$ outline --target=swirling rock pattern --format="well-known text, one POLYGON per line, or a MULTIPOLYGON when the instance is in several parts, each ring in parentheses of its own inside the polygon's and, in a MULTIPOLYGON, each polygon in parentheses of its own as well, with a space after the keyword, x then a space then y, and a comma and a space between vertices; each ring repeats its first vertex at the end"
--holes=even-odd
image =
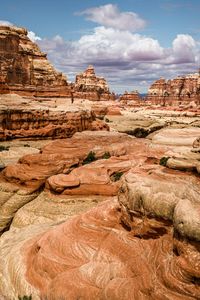
MULTIPOLYGON (((180 146, 152 144, 149 140, 135 138, 115 132, 82 132, 74 135, 71 139, 55 141, 43 147, 41 153, 23 156, 17 164, 9 166, 3 171, 0 179, 1 185, 1 231, 8 229, 11 222, 10 230, 3 233, 0 239, 0 293, 8 300, 17 298, 24 295, 31 295, 34 300, 80 299, 103 300, 109 299, 124 300, 144 299, 191 300, 200 298, 200 244, 200 198, 199 177, 191 172, 186 173, 159 165, 159 159, 171 152, 183 155, 184 151, 191 151, 195 135, 189 139, 185 138, 180 146), (94 150, 97 160, 87 165, 81 165, 90 151, 94 150), (111 180, 113 172, 123 172, 121 179, 115 182, 111 180), (101 159, 106 152, 111 154, 110 159, 101 159), (41 192, 41 187, 45 185, 45 190, 41 192), (91 208, 99 202, 98 206, 91 208)), ((195 155, 197 160, 199 154, 191 152, 195 155)))
POLYGON ((36 235, 39 230, 32 230, 36 236, 30 239, 31 235, 26 228, 20 233, 20 241, 16 242, 20 232, 15 233, 15 240, 10 247, 5 234, 1 241, 4 245, 3 249, 6 256, 6 261, 12 261, 12 272, 6 273, 8 267, 2 260, 0 267, 1 271, 7 279, 2 281, 0 286, 2 291, 7 291, 7 297, 32 293, 33 299, 76 299, 80 298, 87 299, 162 299, 164 294, 166 299, 174 300, 187 299, 198 299, 200 295, 200 288, 198 284, 199 277, 200 255, 198 251, 198 245, 194 242, 188 243, 178 237, 174 237, 171 223, 165 221, 146 218, 134 215, 130 223, 130 228, 124 225, 124 213, 117 200, 104 202, 95 208, 79 216, 74 217, 64 223, 46 231, 44 227, 39 229, 41 233, 36 235), (16 247, 19 255, 18 261, 12 256, 16 247), (11 279, 16 290, 8 290, 11 279))

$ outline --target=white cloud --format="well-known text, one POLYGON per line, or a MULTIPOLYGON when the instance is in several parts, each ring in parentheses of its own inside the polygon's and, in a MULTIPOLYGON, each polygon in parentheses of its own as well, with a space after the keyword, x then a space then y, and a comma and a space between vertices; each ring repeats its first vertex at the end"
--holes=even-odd
POLYGON ((125 30, 136 31, 145 27, 146 23, 146 21, 139 17, 136 13, 132 12, 120 12, 117 6, 118 5, 109 4, 101 6, 90 8, 83 11, 78 14, 86 16, 86 19, 107 27, 116 28, 116 29, 125 30))
POLYGON ((10 22, 5 20, 0 20, 0 25, 11 26, 12 26, 14 25, 10 22))
POLYGON ((32 31, 28 31, 28 36, 30 40, 34 42, 39 41, 42 39, 38 36, 32 31))
POLYGON ((65 72, 70 80, 74 80, 74 76, 85 69, 88 64, 94 64, 97 73, 105 77, 116 92, 122 92, 126 89, 128 90, 139 89, 141 92, 148 88, 151 83, 162 76, 170 78, 186 73, 193 72, 197 69, 196 61, 199 49, 199 45, 191 36, 182 34, 177 36, 172 43, 171 48, 164 48, 160 45, 158 40, 128 31, 123 31, 116 29, 102 26, 94 28, 93 33, 82 36, 79 40, 71 42, 64 40, 61 36, 56 36, 52 39, 46 39, 39 41, 39 44, 44 51, 48 53, 48 57, 59 70, 65 72))
POLYGON ((174 40, 172 46, 173 44, 173 50, 175 58, 175 61, 180 63, 187 62, 194 62, 195 60, 195 53, 196 43, 192 37, 190 35, 186 34, 179 34, 174 40))

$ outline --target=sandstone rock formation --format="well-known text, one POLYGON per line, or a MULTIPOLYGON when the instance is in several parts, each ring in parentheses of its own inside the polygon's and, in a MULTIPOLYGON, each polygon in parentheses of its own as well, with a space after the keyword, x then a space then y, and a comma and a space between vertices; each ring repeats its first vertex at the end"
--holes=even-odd
POLYGON ((156 81, 152 84, 148 91, 147 100, 153 104, 165 106, 176 106, 181 105, 188 106, 193 106, 200 105, 200 70, 199 73, 190 74, 186 76, 178 76, 177 78, 167 81, 163 78, 156 81))
POLYGON ((119 100, 128 105, 140 106, 142 104, 141 101, 142 100, 140 95, 137 90, 135 91, 129 92, 125 91, 125 93, 121 96, 120 96, 119 100))
MULTIPOLYGON (((55 105, 55 107, 51 107, 47 104, 43 102, 43 104, 35 100, 28 98, 21 98, 20 96, 10 95, 0 95, 1 102, 0 109, 0 140, 3 140, 17 138, 60 138, 71 137, 76 131, 91 130, 109 130, 109 126, 98 119, 97 121, 93 112, 85 109, 81 109, 78 107, 65 104, 64 106, 55 105)), ((54 100, 50 99, 51 103, 54 100)))
POLYGON ((95 75, 95 71, 93 66, 89 65, 87 69, 82 73, 77 75, 76 77, 74 89, 74 97, 77 98, 86 99, 94 101, 111 100, 115 100, 115 95, 110 93, 108 85, 106 81, 103 77, 99 77, 95 75))
MULTIPOLYGON (((182 172, 176 171, 166 172, 166 168, 152 163, 154 161, 150 159, 143 163, 136 163, 129 172, 122 177, 122 183, 117 199, 105 201, 89 211, 70 218, 66 221, 53 226, 51 223, 26 226, 18 230, 14 229, 4 233, 0 240, 0 272, 1 276, 0 287, 0 292, 9 299, 25 295, 32 295, 33 299, 76 299, 80 296, 84 299, 102 299, 131 300, 138 299, 161 300, 165 294, 167 300, 185 300, 198 299, 200 295, 199 281, 200 277, 200 260, 199 243, 200 239, 199 222, 199 197, 200 193, 199 180, 190 174, 183 176, 182 172)), ((139 149, 134 153, 138 160, 139 149)), ((137 144, 137 140, 133 138, 133 142, 137 144)))
MULTIPOLYGON (((189 117, 181 124, 182 128, 164 128, 151 134, 148 139, 138 138, 113 131, 86 131, 75 133, 72 138, 54 141, 44 145, 39 153, 25 155, 16 163, 8 165, 0 174, 0 296, 7 300, 31 295, 34 300, 44 299, 49 300, 65 299, 118 300, 160 300, 164 297, 169 300, 191 300, 200 298, 200 251, 199 247, 200 237, 200 181, 197 168, 194 171, 190 161, 197 166, 200 160, 199 142, 200 128, 190 125, 199 118, 189 117), (180 165, 180 158, 187 168, 182 172, 180 165)), ((142 120, 140 111, 128 125, 134 130, 133 125, 150 132, 158 125, 166 126, 162 114, 154 113, 153 117, 149 117, 149 111, 145 111, 147 118, 142 120)), ((123 116, 115 116, 110 118, 130 117, 128 112, 123 116)), ((173 119, 170 112, 168 121, 173 119)), ((105 110, 97 112, 104 114, 105 110)), ((124 122, 124 128, 128 128, 124 122)))
POLYGON ((26 29, 22 28, 5 26, 1 25, 0 28, 0 94, 9 93, 16 93, 22 95, 41 97, 53 97, 68 96, 70 95, 71 87, 67 82, 66 77, 61 73, 57 72, 47 59, 46 54, 40 51, 39 47, 28 38, 26 29))
POLYGON ((118 132, 125 133, 132 135, 139 138, 143 138, 147 136, 151 133, 160 129, 166 126, 166 122, 155 118, 149 118, 139 113, 133 114, 123 113, 125 114, 120 115, 116 113, 112 113, 114 114, 107 114, 106 119, 105 119, 108 123, 111 129, 117 130, 118 132))

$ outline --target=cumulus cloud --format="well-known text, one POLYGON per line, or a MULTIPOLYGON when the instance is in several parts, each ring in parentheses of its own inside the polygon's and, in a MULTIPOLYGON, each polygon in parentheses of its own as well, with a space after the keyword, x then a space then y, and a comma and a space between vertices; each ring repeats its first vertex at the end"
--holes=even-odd
POLYGON ((30 40, 34 42, 39 41, 42 39, 38 36, 32 31, 28 31, 28 36, 30 40))
POLYGON ((199 47, 198 43, 189 35, 181 34, 176 36, 170 48, 163 48, 160 44, 158 40, 128 31, 122 31, 117 29, 101 26, 95 28, 91 34, 83 35, 78 41, 66 41, 60 36, 56 36, 51 39, 44 39, 39 41, 39 44, 44 51, 48 53, 49 58, 59 70, 65 72, 68 76, 70 80, 74 80, 74 76, 85 69, 89 63, 95 66, 97 73, 107 78, 112 88, 118 92, 123 92, 124 89, 131 90, 136 88, 143 91, 155 80, 163 76, 167 78, 171 78, 185 73, 194 72, 198 55, 199 47))
POLYGON ((86 16, 86 19, 107 27, 116 28, 116 29, 125 30, 136 31, 145 27, 146 23, 146 21, 139 17, 137 13, 131 12, 122 12, 118 9, 117 5, 112 4, 108 4, 102 6, 90 8, 83 11, 78 14, 86 16))
POLYGON ((176 63, 193 62, 195 61, 195 53, 196 43, 195 41, 190 35, 186 34, 179 34, 174 40, 172 46, 173 44, 173 50, 175 58, 175 61, 176 63))
POLYGON ((0 20, 0 25, 11 26, 12 26, 14 25, 10 22, 5 20, 0 20))

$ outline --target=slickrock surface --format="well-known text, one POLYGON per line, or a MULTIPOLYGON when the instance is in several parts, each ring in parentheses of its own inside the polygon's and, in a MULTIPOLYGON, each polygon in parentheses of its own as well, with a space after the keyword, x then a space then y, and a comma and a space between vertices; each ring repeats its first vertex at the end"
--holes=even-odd
POLYGON ((127 157, 122 158, 115 157, 107 159, 103 159, 75 169, 69 174, 62 174, 51 176, 47 181, 47 186, 54 192, 72 195, 94 195, 98 195, 113 196, 117 194, 120 184, 117 180, 115 181, 113 177, 116 172, 124 173, 128 171, 132 166, 131 161, 127 161, 127 157))
POLYGON ((163 295, 169 300, 191 300, 200 298, 200 244, 200 178, 191 172, 183 172, 159 165, 160 158, 171 157, 172 153, 176 157, 185 156, 192 157, 197 163, 200 153, 193 146, 198 138, 200 128, 191 128, 185 129, 167 128, 157 132, 149 139, 138 139, 121 133, 101 131, 76 133, 72 138, 54 141, 44 146, 39 153, 26 155, 20 159, 18 163, 9 166, 1 173, 0 184, 1 191, 0 228, 3 233, 0 238, 0 293, 7 299, 14 299, 20 296, 32 294, 33 299, 84 299, 99 300, 110 299, 123 300, 146 299, 158 300, 163 299, 163 295), (84 164, 92 151, 98 160, 84 164), (156 134, 161 136, 161 143, 152 143, 151 139, 156 139, 156 134), (176 135, 182 136, 182 143, 176 142, 176 135))
POLYGON ((94 68, 91 64, 84 72, 77 75, 76 77, 74 89, 74 97, 77 98, 86 99, 94 101, 115 100, 115 95, 110 93, 108 85, 106 81, 103 77, 100 77, 96 76, 94 68))
MULTIPOLYGON (((89 132, 76 133, 71 139, 57 140, 48 144, 41 149, 40 153, 27 155, 21 158, 17 164, 8 165, 2 173, 2 181, 0 184, 0 191, 2 200, 0 211, 0 232, 9 226, 15 213, 23 206, 39 196, 40 201, 46 197, 52 198, 50 194, 44 197, 40 193, 45 184, 53 193, 65 195, 68 200, 70 195, 86 196, 92 196, 88 202, 92 203, 94 198, 93 195, 97 195, 112 196, 117 194, 119 187, 118 178, 115 178, 115 173, 121 174, 129 170, 132 163, 128 161, 128 157, 120 157, 126 155, 130 150, 130 145, 135 139, 124 134, 105 132, 107 131, 89 132), (105 156, 109 159, 104 159, 82 166, 81 165, 91 152, 95 152, 95 158, 99 159, 105 156), (110 158, 108 156, 115 156, 110 158)), ((136 142, 134 148, 135 152, 139 153, 141 146, 141 142, 136 142)), ((64 202, 71 202, 64 199, 64 202)), ((87 208, 87 199, 85 205, 87 208)))
MULTIPOLYGON (((18 163, 8 166, 3 172, 3 174, 8 181, 18 183, 36 189, 44 183, 46 179, 55 174, 67 174, 74 168, 83 162, 87 157, 90 152, 94 152, 96 158, 102 158, 106 152, 113 156, 121 156, 127 153, 129 146, 133 139, 124 134, 115 133, 115 132, 110 133, 105 131, 100 132, 91 132, 76 133, 71 139, 58 140, 43 147, 40 153, 27 155, 21 158, 18 163)), ((139 143, 136 143, 136 145, 139 151, 139 143)))
POLYGON ((145 137, 151 133, 160 129, 166 126, 167 125, 164 121, 151 117, 146 117, 140 114, 132 114, 126 115, 128 114, 124 113, 121 115, 107 115, 105 119, 109 125, 111 129, 115 130, 119 132, 124 133, 138 137, 138 138, 145 137))
MULTIPOLYGON (((166 220, 151 218, 132 213, 129 220, 124 210, 117 200, 108 201, 85 213, 74 217, 62 224, 46 230, 45 225, 38 227, 29 226, 16 232, 5 233, 0 242, 1 253, 4 257, 0 265, 0 270, 3 275, 0 285, 1 291, 9 297, 16 297, 16 294, 25 295, 32 295, 34 299, 76 299, 81 297, 85 299, 162 299, 164 294, 167 299, 198 299, 200 295, 199 278, 200 257, 197 241, 189 242, 177 233, 174 237, 172 224, 166 220), (5 261, 9 261, 12 267, 11 271, 5 261), (12 290, 10 286, 16 286, 12 290)), ((181 212, 176 206, 175 216, 181 213, 181 218, 188 206, 181 212)), ((166 211, 167 201, 162 206, 161 211, 166 211)), ((151 202, 150 194, 146 200, 151 202)), ((183 201, 178 197, 177 201, 183 201)))
POLYGON ((152 134, 151 137, 153 143, 165 145, 182 146, 188 146, 192 147, 194 142, 199 135, 200 137, 200 128, 198 127, 190 127, 186 128, 166 128, 159 130, 159 131, 152 134))
POLYGON ((178 76, 177 78, 170 80, 166 80, 162 78, 154 82, 148 91, 147 100, 153 104, 157 104, 167 106, 172 105, 170 106, 175 106, 182 105, 190 107, 195 107, 200 104, 200 70, 199 73, 189 74, 186 76, 178 76))
POLYGON ((12 95, 1 95, 0 98, 1 103, 0 106, 0 140, 5 140, 15 138, 40 138, 49 137, 58 138, 71 137, 76 131, 91 130, 108 130, 109 126, 98 120, 96 120, 94 113, 90 110, 80 108, 65 101, 61 102, 54 100, 54 107, 48 105, 48 101, 44 102, 37 101, 31 98, 24 98, 14 94, 12 95))
POLYGON ((22 95, 30 95, 40 97, 52 97, 69 96, 71 91, 71 87, 67 82, 66 77, 61 73, 57 72, 47 59, 46 54, 40 51, 39 47, 28 38, 26 29, 22 28, 5 26, 1 25, 0 28, 0 93, 16 93, 22 95))

